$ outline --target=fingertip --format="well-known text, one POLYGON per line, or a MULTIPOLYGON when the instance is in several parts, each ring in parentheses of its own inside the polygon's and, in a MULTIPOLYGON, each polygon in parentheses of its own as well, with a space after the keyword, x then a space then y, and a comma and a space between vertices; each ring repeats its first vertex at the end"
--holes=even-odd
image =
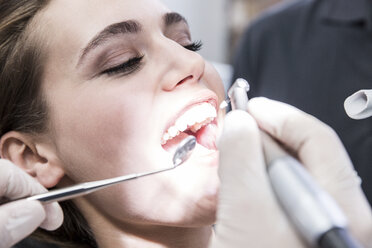
POLYGON ((55 230, 61 226, 63 222, 63 213, 62 209, 58 203, 54 202, 44 206, 46 214, 46 217, 42 224, 41 223, 40 227, 46 230, 55 230))
POLYGON ((246 111, 240 110, 235 110, 230 112, 226 115, 225 122, 229 125, 240 125, 244 126, 249 125, 255 125, 255 121, 254 120, 246 111), (242 123, 245 122, 247 123, 242 123))
POLYGON ((236 137, 241 137, 241 139, 250 137, 256 133, 258 133, 258 128, 256 122, 246 111, 239 110, 235 110, 228 113, 225 118, 223 128, 222 134, 218 141, 218 148, 226 143, 235 142, 237 141, 236 137))
POLYGON ((252 98, 248 103, 247 110, 257 122, 261 129, 271 132, 270 120, 277 117, 275 117, 279 110, 278 110, 276 105, 272 103, 273 101, 263 97, 259 97, 255 98, 252 98))
POLYGON ((233 175, 240 174, 251 167, 255 167, 259 170, 263 163, 260 133, 257 125, 255 121, 247 112, 240 110, 234 110, 227 115, 225 119, 222 135, 218 143, 220 158, 220 165, 219 169, 221 177, 226 177, 226 175, 233 175))
POLYGON ((283 133, 288 126, 292 129, 300 124, 301 128, 304 123, 307 124, 309 117, 306 113, 288 104, 281 102, 262 97, 258 97, 250 100, 248 104, 248 111, 253 117, 257 122, 260 128, 268 133, 273 136, 281 140, 283 133))
POLYGON ((252 98, 248 103, 248 104, 247 108, 249 113, 255 118, 263 118, 272 116, 273 114, 277 114, 281 107, 279 102, 274 101, 264 97, 255 97, 257 98, 252 98))
POLYGON ((285 103, 273 100, 263 97, 259 97, 255 98, 252 98, 248 103, 248 112, 254 116, 256 119, 256 117, 261 118, 280 117, 284 115, 286 116, 289 114, 293 114, 300 111, 292 106, 285 103))
POLYGON ((253 113, 257 112, 257 109, 261 109, 265 107, 266 105, 270 105, 270 101, 273 101, 265 97, 256 97, 251 99, 250 99, 247 106, 248 108, 248 112, 252 112, 253 113))

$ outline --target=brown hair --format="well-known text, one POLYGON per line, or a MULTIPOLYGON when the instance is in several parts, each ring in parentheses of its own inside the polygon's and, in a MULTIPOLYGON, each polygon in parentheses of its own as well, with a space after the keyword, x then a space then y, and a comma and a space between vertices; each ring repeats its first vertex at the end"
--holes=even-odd
MULTIPOLYGON (((0 137, 11 130, 34 135, 41 134, 46 131, 48 118, 47 105, 41 91, 41 83, 43 72, 43 64, 45 57, 44 48, 40 42, 41 36, 37 29, 37 25, 32 22, 37 13, 45 7, 49 2, 49 0, 0 0, 0 137)), ((61 203, 65 216, 63 225, 55 231, 49 232, 40 229, 35 232, 34 236, 50 242, 55 243, 62 247, 97 247, 94 237, 86 221, 75 205, 69 201, 61 203)))

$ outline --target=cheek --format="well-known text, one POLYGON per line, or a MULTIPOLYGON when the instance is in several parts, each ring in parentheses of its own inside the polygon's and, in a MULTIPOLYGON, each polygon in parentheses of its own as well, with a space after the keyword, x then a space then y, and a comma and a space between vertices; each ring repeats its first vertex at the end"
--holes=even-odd
POLYGON ((217 95, 220 103, 225 99, 225 91, 224 86, 222 80, 220 76, 216 70, 211 64, 207 62, 206 65, 204 75, 206 79, 207 77, 207 83, 206 83, 208 87, 209 88, 214 91, 217 95))
POLYGON ((53 125, 56 134, 55 141, 58 147, 59 155, 63 161, 70 177, 77 181, 90 180, 98 178, 102 178, 103 175, 97 172, 102 172, 106 176, 114 176, 120 173, 124 173, 127 168, 118 165, 123 164, 127 164, 128 157, 123 154, 134 154, 135 140, 134 134, 137 129, 141 130, 144 122, 140 114, 145 112, 146 101, 137 106, 136 102, 131 99, 131 94, 122 94, 120 90, 112 91, 97 90, 93 93, 85 90, 83 94, 65 99, 64 103, 55 107, 53 125))

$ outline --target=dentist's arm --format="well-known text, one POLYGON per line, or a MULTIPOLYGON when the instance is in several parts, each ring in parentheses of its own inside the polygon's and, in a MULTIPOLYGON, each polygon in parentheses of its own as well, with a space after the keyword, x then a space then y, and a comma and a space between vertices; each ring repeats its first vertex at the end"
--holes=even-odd
POLYGON ((334 131, 316 119, 290 106, 263 98, 250 100, 248 107, 251 116, 243 111, 233 111, 226 116, 224 130, 219 142, 221 187, 216 236, 211 247, 305 247, 305 245, 297 235, 278 204, 273 193, 268 179, 262 151, 258 126, 289 148, 299 159, 313 177, 336 201, 347 216, 351 232, 366 247, 372 247, 372 219, 371 210, 360 188, 360 180, 354 170, 346 152, 334 131))
MULTIPOLYGON (((36 201, 19 200, 17 201, 0 205, 0 248, 6 248, 10 247, 30 234, 39 226, 42 228, 49 230, 53 230, 57 228, 62 224, 63 218, 63 214, 59 205, 55 203, 44 206, 36 201)), ((7 160, 0 159, 0 203, 10 199, 15 199, 46 191, 46 189, 30 176, 7 160)))

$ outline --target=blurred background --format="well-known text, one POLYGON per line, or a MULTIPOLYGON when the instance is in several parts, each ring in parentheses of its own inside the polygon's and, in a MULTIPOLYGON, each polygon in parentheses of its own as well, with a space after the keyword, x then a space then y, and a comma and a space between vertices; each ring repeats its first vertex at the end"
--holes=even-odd
POLYGON ((203 48, 200 52, 207 60, 212 61, 226 84, 229 82, 232 71, 230 65, 235 47, 245 27, 261 13, 271 6, 280 2, 288 1, 290 0, 162 0, 169 8, 184 15, 187 19, 191 28, 193 40, 201 40, 204 44, 203 48))
POLYGON ((236 43, 242 32, 247 25, 262 12, 269 7, 277 3, 286 1, 284 0, 161 0, 171 9, 180 13, 186 17, 191 27, 192 35, 194 40, 202 40, 204 44, 202 51, 200 52, 206 59, 221 63, 229 63, 236 43))

